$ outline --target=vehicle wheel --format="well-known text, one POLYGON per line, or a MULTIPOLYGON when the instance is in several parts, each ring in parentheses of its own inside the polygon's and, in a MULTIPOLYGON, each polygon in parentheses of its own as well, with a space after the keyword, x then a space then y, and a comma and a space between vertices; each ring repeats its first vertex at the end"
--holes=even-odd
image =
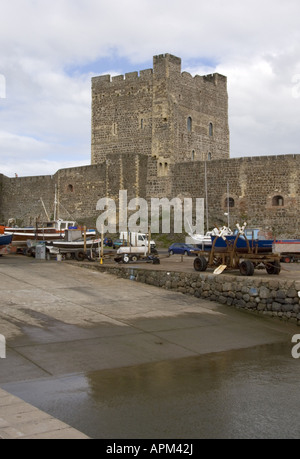
POLYGON ((137 255, 133 255, 131 258, 131 259, 133 262, 137 262, 138 260, 138 256, 137 255))
POLYGON ((278 275, 280 273, 281 267, 279 262, 278 261, 274 261, 274 262, 267 264, 266 269, 267 273, 273 275, 271 274, 278 275))
POLYGON ((185 256, 189 256, 189 252, 187 251, 185 251, 184 254, 185 256))
POLYGON ((169 253, 169 255, 174 255, 174 252, 171 250, 169 253))
POLYGON ((241 275, 246 276, 252 276, 254 273, 254 267, 253 263, 249 260, 244 260, 244 261, 240 263, 239 267, 241 275))
POLYGON ((207 263, 208 265, 206 258, 203 256, 199 256, 201 257, 196 257, 194 261, 194 269, 197 271, 205 271, 207 268, 207 263))
POLYGON ((82 250, 77 250, 75 253, 75 257, 77 261, 83 261, 85 258, 85 252, 82 250))
POLYGON ((128 255, 124 255, 123 258, 123 262, 124 264, 128 264, 130 260, 128 255))

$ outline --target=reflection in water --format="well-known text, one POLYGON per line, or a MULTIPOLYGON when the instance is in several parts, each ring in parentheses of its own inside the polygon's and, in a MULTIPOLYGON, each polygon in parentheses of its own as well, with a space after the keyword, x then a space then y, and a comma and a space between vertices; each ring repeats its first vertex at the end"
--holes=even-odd
POLYGON ((300 404, 299 399, 300 361, 291 358, 291 347, 285 344, 272 344, 245 349, 124 368, 93 372, 86 375, 8 385, 7 389, 85 433, 93 438, 126 438, 137 439, 170 438, 174 439, 203 438, 300 438, 300 404), (34 394, 34 400, 29 400, 30 394, 34 394))

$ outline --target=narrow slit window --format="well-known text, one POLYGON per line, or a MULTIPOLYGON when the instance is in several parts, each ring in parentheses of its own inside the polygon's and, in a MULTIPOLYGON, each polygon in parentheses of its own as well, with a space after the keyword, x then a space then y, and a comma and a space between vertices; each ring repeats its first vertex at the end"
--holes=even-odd
POLYGON ((188 132, 191 132, 192 130, 192 119, 193 118, 189 117, 187 119, 187 128, 188 132))

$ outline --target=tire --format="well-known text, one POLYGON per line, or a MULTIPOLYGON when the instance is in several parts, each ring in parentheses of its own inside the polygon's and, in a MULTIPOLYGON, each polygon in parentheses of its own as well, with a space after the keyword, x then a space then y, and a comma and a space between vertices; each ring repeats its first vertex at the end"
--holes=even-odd
POLYGON ((138 260, 138 256, 137 255, 133 255, 131 258, 131 259, 133 262, 137 262, 138 260))
POLYGON ((187 251, 185 251, 184 254, 185 256, 189 256, 189 252, 187 251))
POLYGON ((239 267, 241 275, 246 276, 252 276, 254 273, 254 267, 253 263, 249 260, 245 260, 240 263, 239 267))
POLYGON ((171 250, 169 253, 169 255, 174 255, 174 252, 171 250))
POLYGON ((281 267, 279 262, 277 261, 273 261, 275 262, 270 263, 266 266, 266 270, 268 274, 273 275, 278 275, 280 273, 281 267))
POLYGON ((77 250, 75 253, 75 259, 78 261, 82 261, 85 259, 85 255, 86 256, 84 251, 82 250, 77 250))
POLYGON ((130 260, 129 256, 128 255, 124 255, 123 258, 123 262, 124 264, 128 264, 130 260))
POLYGON ((199 256, 201 257, 196 257, 194 261, 194 269, 197 271, 205 271, 207 268, 208 263, 205 257, 203 256, 199 256))

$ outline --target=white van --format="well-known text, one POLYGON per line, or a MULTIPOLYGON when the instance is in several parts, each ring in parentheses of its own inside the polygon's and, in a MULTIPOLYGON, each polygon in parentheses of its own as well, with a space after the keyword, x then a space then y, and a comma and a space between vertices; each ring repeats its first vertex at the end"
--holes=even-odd
MULTIPOLYGON (((121 232, 120 235, 120 239, 128 242, 132 245, 130 246, 139 247, 148 247, 148 235, 144 233, 134 232, 121 232)), ((151 240, 150 241, 150 246, 152 250, 156 247, 155 241, 151 240)))

